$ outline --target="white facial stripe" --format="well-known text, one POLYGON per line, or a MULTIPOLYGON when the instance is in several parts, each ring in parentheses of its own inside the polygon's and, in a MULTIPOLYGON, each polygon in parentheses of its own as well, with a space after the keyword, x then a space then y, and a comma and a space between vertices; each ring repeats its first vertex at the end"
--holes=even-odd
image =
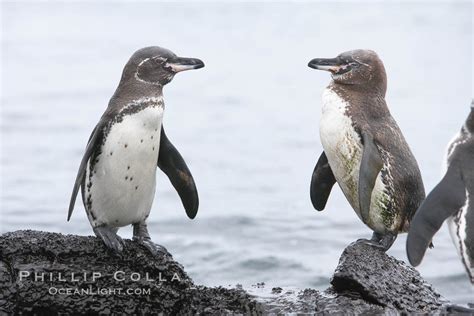
POLYGON ((137 67, 137 70, 134 75, 135 79, 141 82, 154 85, 158 85, 159 87, 160 83, 158 82, 154 82, 148 81, 141 79, 138 75, 138 70, 140 67, 141 66, 149 60, 152 58, 146 58, 140 62, 137 67))
POLYGON ((358 63, 366 66, 370 68, 371 68, 370 65, 367 64, 362 62, 358 59, 357 58, 353 58, 354 60, 358 62, 358 63))
POLYGON ((151 58, 145 58, 145 59, 141 61, 138 65, 139 68, 141 66, 146 62, 151 58))
POLYGON ((195 65, 184 65, 180 64, 166 63, 166 67, 170 67, 172 70, 172 71, 176 73, 182 71, 194 69, 195 65))
POLYGON ((152 58, 154 60, 161 61, 165 61, 168 59, 158 56, 156 56, 152 58))
POLYGON ((160 86, 162 85, 158 82, 147 81, 142 79, 138 76, 138 72, 135 72, 135 79, 141 82, 148 84, 159 86, 160 86))

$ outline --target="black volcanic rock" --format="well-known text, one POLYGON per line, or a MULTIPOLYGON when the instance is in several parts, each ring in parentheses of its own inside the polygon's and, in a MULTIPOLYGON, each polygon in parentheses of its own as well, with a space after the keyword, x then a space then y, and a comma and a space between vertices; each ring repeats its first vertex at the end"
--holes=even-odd
POLYGON ((346 291, 355 291, 360 294, 364 300, 377 305, 411 313, 418 312, 430 313, 439 310, 447 301, 434 291, 431 285, 425 282, 417 271, 403 262, 388 255, 383 251, 368 244, 362 241, 353 243, 346 248, 342 254, 338 265, 331 281, 332 286, 337 293, 343 293, 346 291))
POLYGON ((412 313, 443 313, 447 302, 426 283, 415 269, 387 255, 383 251, 361 242, 351 244, 344 250, 331 282, 332 286, 323 292, 312 289, 299 290, 280 288, 266 289, 263 283, 246 292, 240 287, 232 289, 220 287, 213 288, 196 285, 169 253, 157 258, 152 257, 145 248, 139 247, 129 240, 125 241, 127 245, 121 257, 110 253, 98 238, 33 231, 17 231, 0 235, 0 314, 74 315, 79 314, 116 314, 211 315, 249 315, 294 313, 354 315, 412 313))
POLYGON ((402 261, 397 260, 379 249, 361 241, 350 244, 344 251, 331 281, 331 287, 322 292, 312 289, 299 290, 279 288, 265 289, 258 287, 249 291, 259 298, 258 299, 268 314, 278 314, 297 313, 326 315, 388 315, 409 314, 453 314, 474 315, 474 311, 455 306, 447 307, 448 302, 427 283, 414 268, 407 265, 402 261))
POLYGON ((100 240, 94 237, 89 237, 32 231, 17 231, 0 236, 0 313, 32 313, 48 315, 61 314, 108 314, 112 313, 129 314, 155 314, 160 312, 166 315, 205 313, 203 314, 258 313, 257 303, 242 290, 196 286, 180 265, 169 254, 153 259, 146 249, 132 244, 130 240, 125 241, 127 245, 122 256, 115 256, 108 251, 100 240), (69 293, 60 294, 60 290, 69 289, 69 293), (97 294, 102 289, 105 294, 97 294), (79 294, 74 291, 87 291, 79 294), (93 272, 97 277, 93 281, 93 272))

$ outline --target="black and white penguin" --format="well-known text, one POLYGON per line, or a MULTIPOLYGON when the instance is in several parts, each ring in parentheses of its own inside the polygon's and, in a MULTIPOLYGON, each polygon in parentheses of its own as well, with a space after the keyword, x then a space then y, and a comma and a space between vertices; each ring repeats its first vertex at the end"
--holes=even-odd
POLYGON ((330 71, 333 80, 324 91, 322 97, 323 105, 320 126, 320 136, 324 151, 321 155, 313 172, 310 190, 311 199, 314 207, 321 212, 324 208, 333 185, 337 182, 352 207, 360 218, 374 233, 369 243, 388 251, 396 238, 397 234, 408 230, 410 220, 425 196, 423 183, 417 163, 396 122, 391 115, 385 101, 387 81, 384 65, 375 52, 368 50, 352 50, 331 59, 312 59, 307 66, 315 69, 330 71))
POLYGON ((169 50, 159 47, 146 47, 135 52, 125 66, 118 86, 108 105, 107 109, 94 129, 88 143, 78 171, 69 206, 68 222, 71 216, 80 187, 87 215, 95 234, 102 239, 107 247, 118 252, 123 251, 123 241, 117 234, 118 228, 128 225, 133 225, 133 239, 146 247, 155 255, 159 254, 163 249, 151 242, 147 229, 146 220, 151 209, 155 193, 157 165, 167 175, 180 196, 189 218, 195 218, 198 208, 198 195, 194 180, 183 158, 167 137, 162 124, 164 108, 162 92, 164 86, 172 80, 175 74, 181 71, 205 67, 200 59, 178 57, 169 50))
POLYGON ((474 285, 474 161, 474 103, 472 103, 470 114, 461 130, 448 145, 446 160, 447 166, 445 175, 436 187, 432 190, 415 215, 407 239, 407 253, 410 263, 415 266, 419 265, 431 240, 446 219, 455 246, 467 271, 470 280, 474 285))

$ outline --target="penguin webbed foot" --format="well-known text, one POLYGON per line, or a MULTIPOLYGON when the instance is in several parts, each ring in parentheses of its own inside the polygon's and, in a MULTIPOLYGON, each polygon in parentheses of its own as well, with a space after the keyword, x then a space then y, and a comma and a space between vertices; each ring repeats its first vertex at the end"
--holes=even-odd
POLYGON ((159 257, 164 255, 168 253, 166 248, 160 245, 154 243, 151 239, 148 232, 146 223, 142 222, 141 223, 133 224, 133 240, 139 244, 144 246, 154 257, 159 257))
POLYGON ((360 239, 356 241, 358 242, 362 242, 382 250, 385 252, 392 246, 397 237, 397 234, 391 233, 382 234, 374 232, 371 238, 372 239, 360 239))
POLYGON ((155 257, 160 257, 167 254, 168 252, 166 248, 160 245, 154 243, 150 238, 146 239, 136 239, 134 238, 135 241, 141 245, 142 245, 155 257))
POLYGON ((102 240, 108 249, 112 250, 115 254, 120 254, 123 250, 125 246, 125 243, 121 237, 116 234, 118 229, 107 226, 101 226, 99 227, 94 227, 93 230, 96 236, 102 239, 102 240))

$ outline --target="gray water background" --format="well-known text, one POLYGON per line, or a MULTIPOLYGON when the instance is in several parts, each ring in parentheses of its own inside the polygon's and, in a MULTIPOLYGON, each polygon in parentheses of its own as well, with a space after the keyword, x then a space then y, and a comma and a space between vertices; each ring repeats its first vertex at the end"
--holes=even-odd
MULTIPOLYGON (((249 285, 264 281, 268 285, 326 288, 343 249, 354 240, 372 235, 370 230, 361 223, 337 187, 333 189, 326 210, 319 213, 312 208, 309 197, 309 181, 315 163, 322 149, 318 132, 322 91, 330 80, 328 73, 311 70, 306 65, 313 57, 332 57, 343 51, 358 48, 374 49, 384 61, 388 75, 387 103, 419 162, 427 191, 431 190, 440 178, 446 144, 460 128, 468 112, 472 93, 472 2, 426 2, 382 3, 378 2, 258 3, 94 3, 2 2, 1 190, 0 233, 24 228, 87 235, 92 233, 81 203, 77 203, 71 222, 66 222, 67 208, 74 179, 87 140, 115 89, 126 61, 137 48, 153 45, 167 47, 179 55, 201 58, 207 64, 204 69, 179 74, 165 89, 165 123, 167 134, 184 156, 195 178, 200 195, 200 208, 196 220, 187 219, 180 201, 166 177, 160 171, 155 202, 148 222, 153 241, 164 245, 185 268, 196 282, 208 285, 249 285)), ((434 239, 436 247, 428 252, 419 270, 447 298, 460 303, 473 300, 474 294, 444 226, 434 239)), ((388 253, 406 262, 405 235, 401 235, 388 253)), ((131 228, 122 228, 119 233, 126 238, 131 236, 131 228)))

